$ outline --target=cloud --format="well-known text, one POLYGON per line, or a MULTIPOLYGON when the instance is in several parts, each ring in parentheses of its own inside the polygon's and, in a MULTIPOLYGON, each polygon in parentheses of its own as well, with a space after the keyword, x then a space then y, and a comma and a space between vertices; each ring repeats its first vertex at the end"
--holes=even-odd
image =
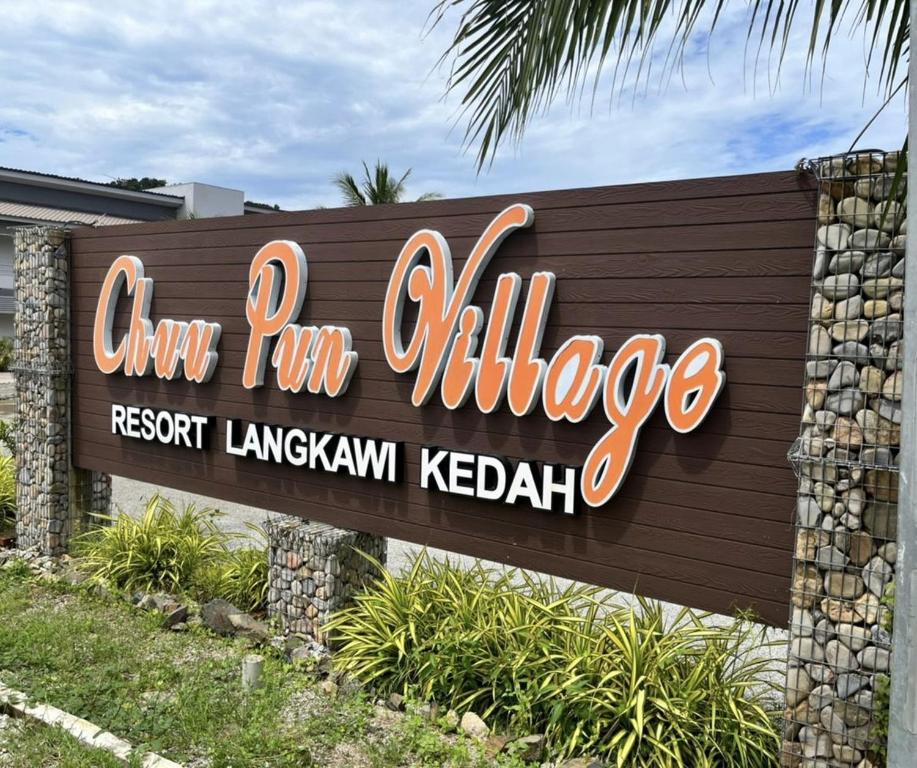
MULTIPOLYGON (((729 8, 712 36, 698 34, 687 50, 683 68, 664 88, 654 78, 613 91, 609 76, 603 78, 594 108, 559 103, 531 123, 522 144, 502 147, 491 170, 478 177, 471 154, 462 153, 463 122, 456 122, 458 98, 444 98, 446 71, 436 67, 457 18, 423 34, 432 1, 385 3, 369 0, 259 3, 241 2, 172 2, 117 4, 60 0, 15 0, 4 5, 5 40, 0 55, 0 164, 101 180, 119 176, 156 175, 174 181, 197 180, 245 189, 247 197, 297 208, 338 202, 329 178, 335 173, 381 157, 396 170, 414 168, 409 190, 414 195, 431 189, 452 196, 739 173, 791 167, 798 158, 844 151, 883 100, 874 80, 864 85, 866 69, 863 38, 838 36, 823 79, 807 77, 804 29, 797 30, 775 88, 775 68, 764 61, 755 69, 745 50, 746 9, 741 3, 729 8)), ((906 130, 905 102, 900 98, 878 119, 864 139, 866 146, 898 148, 906 130)), ((652 63, 658 72, 665 51, 658 51, 652 63)))

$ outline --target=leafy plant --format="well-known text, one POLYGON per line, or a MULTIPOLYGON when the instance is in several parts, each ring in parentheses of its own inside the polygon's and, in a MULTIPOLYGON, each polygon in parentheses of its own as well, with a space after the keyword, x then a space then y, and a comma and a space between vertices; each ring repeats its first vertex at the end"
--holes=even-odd
POLYGON ((8 420, 0 420, 0 443, 8 452, 12 456, 16 456, 16 443, 17 423, 15 419, 8 420))
POLYGON ((143 514, 137 520, 127 515, 97 517, 108 524, 88 531, 77 538, 75 550, 81 560, 81 565, 95 580, 107 582, 122 589, 153 591, 157 590, 174 591, 191 586, 197 573, 224 553, 227 537, 214 522, 217 511, 210 509, 198 509, 191 503, 178 512, 170 501, 156 493, 148 502, 143 514))
MULTIPOLYGON (((874 695, 873 702, 873 714, 874 727, 873 734, 874 742, 872 749, 878 765, 885 765, 887 758, 887 743, 890 713, 891 687, 890 676, 883 674, 876 674, 873 684, 874 695)), ((887 609, 883 615, 882 626, 889 634, 893 630, 895 599, 895 582, 893 581, 886 585, 881 602, 887 609)))
MULTIPOLYGON (((477 161, 479 169, 492 159, 503 139, 520 138, 533 118, 546 111, 562 93, 573 104, 591 89, 596 97, 605 68, 613 67, 612 89, 628 85, 628 75, 636 76, 635 86, 655 75, 665 85, 679 69, 684 52, 711 35, 726 11, 726 0, 675 2, 664 0, 437 0, 430 16, 432 26, 439 25, 450 10, 457 8, 461 15, 452 40, 442 58, 452 60, 447 90, 460 90, 463 113, 467 116, 466 145, 477 145, 477 161), (657 56, 656 44, 662 41, 667 48, 665 56, 657 56), (698 28, 708 18, 709 29, 698 28)), ((845 21, 854 30, 861 28, 871 71, 879 70, 879 83, 890 98, 905 86, 909 43, 909 4, 903 0, 839 0, 802 5, 771 0, 751 0, 746 42, 757 60, 768 49, 779 66, 790 46, 791 32, 801 25, 809 28, 805 44, 809 64, 820 54, 823 60, 845 21)))
POLYGON ((14 347, 13 340, 3 336, 0 340, 0 371, 5 372, 9 370, 12 364, 14 355, 14 347))
POLYGON ((0 456, 0 523, 14 521, 17 507, 16 496, 16 473, 15 458, 11 456, 0 456))
POLYGON ((96 517, 107 524, 97 527, 77 537, 73 546, 81 567, 94 580, 127 590, 185 592, 203 601, 219 597, 230 601, 243 610, 254 611, 264 607, 268 586, 267 545, 234 547, 239 537, 221 530, 216 522, 219 512, 210 508, 199 509, 190 503, 178 511, 170 501, 157 494, 149 500, 143 514, 136 519, 126 515, 96 517))
POLYGON ((229 601, 239 608, 249 612, 262 610, 266 607, 268 588, 268 566, 267 543, 263 530, 254 526, 248 526, 265 540, 260 547, 241 547, 225 551, 217 561, 203 570, 195 580, 195 590, 202 599, 218 597, 229 601))
POLYGON ((641 600, 636 608, 618 607, 594 587, 560 587, 516 571, 497 572, 478 563, 468 570, 421 554, 403 577, 386 573, 328 623, 338 648, 335 664, 384 693, 397 692, 463 710, 472 709, 495 725, 521 732, 545 732, 552 751, 562 757, 579 753, 599 754, 616 766, 666 767, 753 768, 775 765, 780 739, 768 708, 772 661, 748 651, 759 644, 758 628, 740 619, 721 627, 708 624, 705 615, 683 610, 667 621, 659 604, 641 600))

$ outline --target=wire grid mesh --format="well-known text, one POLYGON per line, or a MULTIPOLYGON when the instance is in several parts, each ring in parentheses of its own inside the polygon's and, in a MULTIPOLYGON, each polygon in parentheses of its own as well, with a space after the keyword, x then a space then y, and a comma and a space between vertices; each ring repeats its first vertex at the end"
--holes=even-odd
POLYGON ((811 165, 818 182, 818 206, 801 432, 789 455, 798 477, 783 765, 868 768, 885 765, 881 723, 891 657, 890 613, 885 604, 888 586, 893 583, 897 549, 898 450, 900 441, 903 341, 904 252, 907 228, 905 204, 906 173, 898 168, 898 152, 863 151, 814 161, 811 165))
POLYGON ((16 297, 14 361, 12 368, 16 380, 17 544, 20 548, 38 548, 43 554, 56 555, 65 552, 69 538, 89 523, 91 513, 108 512, 111 494, 110 478, 105 474, 74 468, 71 464, 70 436, 71 418, 70 386, 72 375, 70 339, 69 284, 69 259, 65 231, 52 227, 23 227, 16 230, 16 252, 14 262, 16 297))

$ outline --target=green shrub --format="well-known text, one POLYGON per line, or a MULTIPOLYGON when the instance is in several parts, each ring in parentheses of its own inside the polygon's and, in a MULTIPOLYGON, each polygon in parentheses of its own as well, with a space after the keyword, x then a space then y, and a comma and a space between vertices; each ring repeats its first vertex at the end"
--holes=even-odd
POLYGON ((126 515, 97 517, 109 525, 99 526, 77 537, 74 549, 81 560, 81 566, 95 579, 125 590, 162 591, 187 590, 194 582, 194 576, 225 552, 227 537, 214 522, 217 511, 210 509, 197 509, 192 503, 178 512, 170 501, 157 494, 150 499, 142 516, 136 519, 126 515))
MULTIPOLYGON (((876 674, 873 683, 874 696, 873 703, 873 718, 874 724, 873 737, 875 741, 871 749, 877 765, 885 765, 887 758, 887 745, 890 711, 891 685, 890 677, 885 674, 876 674)), ((880 603, 888 608, 884 613, 882 620, 882 628, 891 633, 893 629, 895 602, 895 582, 891 581, 886 586, 880 603)))
POLYGON ((536 580, 520 572, 496 572, 479 564, 467 570, 422 554, 403 577, 386 573, 327 624, 338 647, 335 664, 386 694, 394 692, 477 713, 496 726, 519 732, 545 732, 552 751, 560 757, 583 753, 596 754, 616 765, 649 768, 754 768, 776 765, 781 740, 767 705, 772 691, 772 661, 747 651, 760 645, 757 627, 740 619, 723 626, 709 626, 704 615, 682 610, 668 623, 659 604, 641 600, 637 609, 618 607, 596 589, 583 587, 558 588, 553 582, 536 580))
POLYGON ((9 338, 4 337, 0 339, 0 371, 4 372, 9 370, 13 362, 14 350, 13 340, 9 338))
POLYGON ((0 420, 0 443, 8 452, 12 456, 16 456, 16 441, 17 423, 15 419, 9 420, 0 420))
MULTIPOLYGON (((266 608, 268 588, 268 564, 267 543, 265 539, 260 547, 241 547, 225 551, 216 562, 203 569, 195 580, 194 590, 202 600, 217 597, 227 600, 243 610, 251 612, 266 608)), ((251 529, 264 539, 264 531, 251 525, 251 529)))
POLYGON ((15 521, 16 509, 16 473, 15 458, 11 456, 0 456, 0 523, 15 521))

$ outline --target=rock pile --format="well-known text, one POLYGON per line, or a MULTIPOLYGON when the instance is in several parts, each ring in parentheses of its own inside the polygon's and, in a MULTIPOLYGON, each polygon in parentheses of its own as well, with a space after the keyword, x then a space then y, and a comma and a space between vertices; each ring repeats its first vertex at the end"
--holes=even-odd
POLYGON ((379 537, 285 516, 279 516, 264 523, 270 543, 268 609, 269 616, 280 616, 285 631, 301 634, 324 644, 326 639, 323 627, 332 612, 346 604, 357 591, 378 574, 377 568, 359 553, 366 553, 384 565, 386 556, 386 540, 379 537))
POLYGON ((893 581, 897 550, 898 447, 900 442, 903 344, 904 251, 907 233, 903 177, 895 190, 896 154, 868 153, 829 158, 818 163, 819 202, 801 435, 791 455, 799 471, 789 664, 786 688, 786 726, 783 763, 789 766, 873 766, 875 737, 873 710, 876 676, 889 671, 891 650, 882 600, 887 585, 893 581))

